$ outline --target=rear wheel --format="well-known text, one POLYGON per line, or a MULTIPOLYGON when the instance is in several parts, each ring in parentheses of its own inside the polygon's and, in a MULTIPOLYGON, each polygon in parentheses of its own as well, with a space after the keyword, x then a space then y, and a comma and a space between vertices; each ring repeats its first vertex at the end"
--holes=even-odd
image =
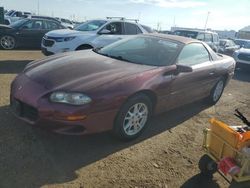
POLYGON ((212 159, 207 155, 203 155, 200 160, 199 163, 199 168, 202 174, 208 176, 212 176, 217 170, 217 163, 212 160, 214 159, 212 159))
POLYGON ((208 98, 208 102, 211 104, 216 104, 219 100, 224 90, 225 84, 225 79, 220 79, 213 88, 211 92, 209 97, 208 98))
POLYGON ((147 96, 143 94, 139 94, 129 99, 121 108, 116 118, 115 123, 113 130, 114 135, 118 138, 122 139, 123 140, 129 140, 133 139, 137 137, 142 133, 145 128, 148 121, 152 113, 152 104, 150 100, 147 96))
POLYGON ((14 37, 7 35, 5 35, 0 38, 0 42, 1 48, 6 49, 4 50, 9 50, 14 49, 16 45, 16 41, 14 37))

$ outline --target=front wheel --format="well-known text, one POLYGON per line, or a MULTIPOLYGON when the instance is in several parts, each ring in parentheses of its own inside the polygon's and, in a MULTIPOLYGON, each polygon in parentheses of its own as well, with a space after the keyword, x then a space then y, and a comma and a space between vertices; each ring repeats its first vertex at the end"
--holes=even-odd
POLYGON ((6 50, 11 50, 15 48, 16 44, 15 38, 11 36, 7 35, 4 35, 6 36, 2 36, 0 39, 0 43, 1 47, 2 48, 6 50))
POLYGON ((131 140, 136 138, 142 133, 145 128, 148 121, 152 113, 152 104, 150 100, 147 96, 143 94, 139 94, 129 99, 128 100, 121 108, 117 115, 114 126, 113 131, 114 135, 118 138, 122 139, 123 140, 131 140))
POLYGON ((211 104, 216 104, 219 100, 224 90, 225 84, 225 79, 220 79, 213 88, 211 92, 209 97, 208 98, 208 102, 211 104))

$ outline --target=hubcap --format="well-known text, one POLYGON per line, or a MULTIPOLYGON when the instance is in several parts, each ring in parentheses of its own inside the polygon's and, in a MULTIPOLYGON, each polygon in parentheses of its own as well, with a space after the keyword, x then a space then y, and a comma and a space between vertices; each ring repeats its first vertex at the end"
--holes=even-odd
POLYGON ((213 96, 213 99, 216 103, 217 99, 218 101, 223 91, 224 83, 222 80, 218 82, 215 88, 213 96))
POLYGON ((136 134, 141 131, 144 126, 145 125, 148 118, 148 107, 143 103, 137 103, 130 107, 130 108, 126 114, 123 123, 123 128, 126 134, 131 136, 136 134))
POLYGON ((1 46, 5 49, 13 49, 15 46, 15 39, 13 37, 9 36, 4 36, 2 37, 0 43, 1 41, 1 46))

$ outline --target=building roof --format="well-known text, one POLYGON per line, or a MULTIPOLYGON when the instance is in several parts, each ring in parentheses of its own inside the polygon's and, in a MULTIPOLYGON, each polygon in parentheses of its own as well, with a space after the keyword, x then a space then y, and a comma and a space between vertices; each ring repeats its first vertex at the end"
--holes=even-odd
POLYGON ((250 25, 248 26, 247 26, 239 30, 240 31, 249 31, 250 33, 250 25))

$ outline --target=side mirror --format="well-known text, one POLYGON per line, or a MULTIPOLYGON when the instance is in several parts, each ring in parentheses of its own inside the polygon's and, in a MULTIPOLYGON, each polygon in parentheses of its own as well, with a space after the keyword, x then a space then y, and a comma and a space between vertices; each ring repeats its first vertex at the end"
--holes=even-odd
POLYGON ((192 72, 193 71, 192 67, 186 65, 178 64, 176 66, 177 73, 181 73, 184 72, 182 73, 187 72, 192 72))
POLYGON ((97 33, 100 34, 111 34, 111 31, 106 29, 104 29, 99 32, 97 33))

